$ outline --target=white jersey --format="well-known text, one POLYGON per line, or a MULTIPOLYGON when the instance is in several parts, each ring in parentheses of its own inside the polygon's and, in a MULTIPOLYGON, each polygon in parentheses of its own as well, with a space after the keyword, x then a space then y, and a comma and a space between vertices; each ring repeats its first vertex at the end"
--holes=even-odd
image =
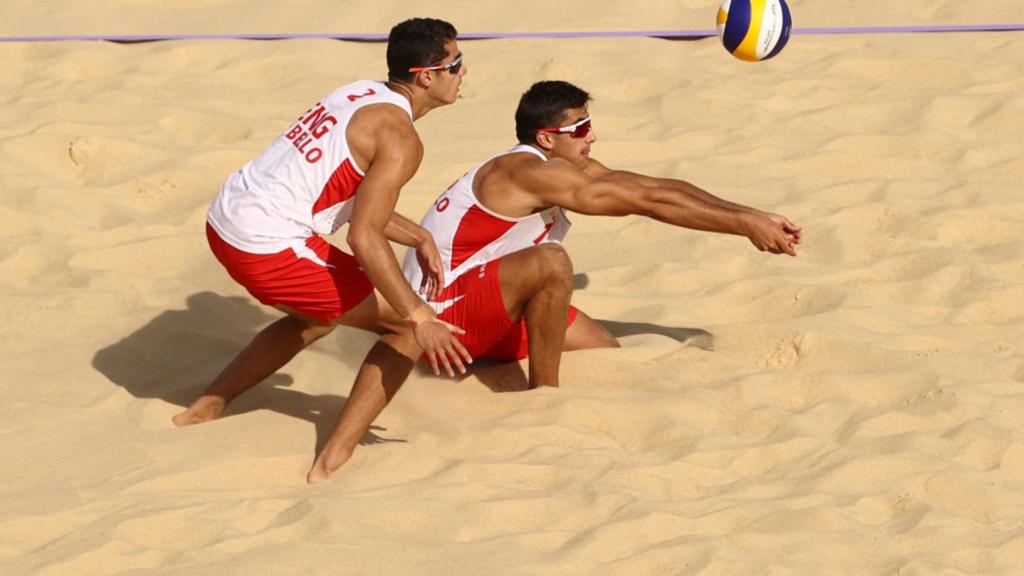
MULTIPOLYGON (((433 237, 442 258, 446 288, 466 272, 512 253, 543 242, 562 242, 571 225, 562 208, 556 206, 522 218, 513 218, 493 212, 478 200, 472 186, 476 174, 483 165, 497 157, 517 153, 532 153, 546 161, 546 157, 532 146, 519 145, 507 152, 491 158, 477 166, 458 180, 437 199, 420 223, 433 237)), ((403 264, 403 273, 414 289, 418 288, 422 279, 422 271, 418 263, 414 249, 408 249, 403 264)))
POLYGON ((208 210, 207 221, 227 243, 245 252, 261 254, 276 253, 288 248, 304 252, 305 240, 314 234, 330 235, 350 219, 354 203, 349 202, 365 175, 354 160, 346 138, 347 126, 355 112, 368 105, 386 103, 401 107, 413 119, 409 101, 378 81, 361 81, 337 89, 298 118, 291 128, 281 135, 257 158, 229 177, 208 210))

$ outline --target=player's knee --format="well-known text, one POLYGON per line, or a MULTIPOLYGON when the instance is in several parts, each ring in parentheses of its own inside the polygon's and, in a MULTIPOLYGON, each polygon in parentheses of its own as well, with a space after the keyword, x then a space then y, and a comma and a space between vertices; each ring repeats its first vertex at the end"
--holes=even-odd
POLYGON ((307 325, 304 331, 306 337, 315 340, 327 335, 331 333, 336 327, 334 324, 313 323, 307 325))
POLYGON ((565 249, 560 244, 547 243, 539 246, 541 271, 546 280, 551 283, 555 283, 559 286, 571 289, 572 285, 573 271, 572 263, 565 249))
POLYGON ((282 321, 291 323, 301 332, 301 336, 307 345, 334 331, 335 325, 330 323, 326 323, 309 317, 297 315, 290 311, 288 315, 282 321))
POLYGON ((397 352, 402 355, 414 361, 424 354, 417 341, 413 329, 406 327, 402 327, 394 332, 382 336, 381 340, 397 352))

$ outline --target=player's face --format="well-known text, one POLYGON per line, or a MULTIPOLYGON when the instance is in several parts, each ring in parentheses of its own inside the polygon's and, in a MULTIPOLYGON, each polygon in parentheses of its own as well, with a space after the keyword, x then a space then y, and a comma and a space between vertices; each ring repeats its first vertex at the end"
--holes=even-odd
POLYGON ((457 41, 453 40, 446 43, 446 58, 436 66, 440 69, 430 71, 434 76, 434 82, 437 98, 446 104, 454 103, 458 96, 463 77, 468 71, 467 67, 462 60, 462 54, 459 49, 457 41))
POLYGON ((583 107, 566 110, 558 127, 565 131, 548 132, 552 137, 553 144, 552 151, 553 155, 570 162, 582 169, 587 165, 591 146, 596 139, 596 135, 591 125, 588 109, 583 107))

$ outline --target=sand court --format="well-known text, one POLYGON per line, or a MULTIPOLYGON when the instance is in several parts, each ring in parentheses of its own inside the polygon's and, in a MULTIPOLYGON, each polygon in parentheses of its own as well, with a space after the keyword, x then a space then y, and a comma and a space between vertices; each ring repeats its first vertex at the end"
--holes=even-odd
MULTIPOLYGON (((763 256, 744 239, 677 229, 642 218, 575 217, 566 244, 577 274, 573 303, 618 334, 623 348, 568 353, 562 360, 562 389, 523 391, 522 365, 485 365, 454 381, 417 370, 333 480, 309 488, 303 476, 338 413, 373 336, 339 328, 231 406, 226 418, 179 430, 169 422, 258 330, 278 316, 235 285, 207 250, 203 229, 206 210, 224 178, 254 156, 317 98, 352 80, 383 76, 383 44, 325 40, 0 43, 0 382, 0 572, 13 575, 328 574, 1016 575, 1024 573, 1024 205, 1024 33, 976 33, 797 35, 774 61, 752 65, 731 58, 715 39, 673 41, 654 38, 502 39, 461 42, 469 71, 459 101, 417 122, 426 150, 423 165, 400 199, 399 211, 416 220, 444 187, 485 157, 512 146, 517 97, 537 79, 567 79, 593 93, 594 156, 610 166, 688 180, 726 198, 783 213, 805 229, 798 258, 763 256)), ((285 8, 210 0, 144 7, 122 2, 93 2, 78 7, 15 0, 0 10, 0 35, 380 31, 411 14, 403 2, 314 4, 317 21, 285 8)), ((462 32, 711 29, 715 6, 693 1, 596 7, 571 0, 541 13, 535 3, 473 7, 441 1, 420 12, 451 20, 462 32)), ((796 27, 1021 23, 1020 2, 997 0, 980 9, 956 2, 816 3, 791 1, 796 27)))

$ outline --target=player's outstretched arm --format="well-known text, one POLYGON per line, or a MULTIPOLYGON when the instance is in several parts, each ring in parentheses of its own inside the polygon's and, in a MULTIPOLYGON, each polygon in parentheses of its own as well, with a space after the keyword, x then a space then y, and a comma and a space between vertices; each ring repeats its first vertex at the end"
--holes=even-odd
POLYGON ((723 208, 760 214, 767 216, 779 221, 785 220, 787 227, 799 232, 800 228, 782 216, 726 200, 712 194, 691 183, 678 179, 654 177, 623 170, 613 170, 605 166, 596 160, 590 159, 589 164, 585 172, 595 177, 610 177, 621 178, 628 182, 650 187, 661 187, 678 190, 695 198, 723 208))
POLYGON ((627 183, 653 187, 667 188, 688 195, 698 201, 725 209, 757 215, 767 218, 783 228, 792 238, 793 244, 798 245, 802 243, 802 229, 784 216, 729 201, 716 196, 686 181, 668 178, 657 178, 631 172, 618 170, 614 171, 607 170, 605 177, 620 179, 627 183))
POLYGON ((740 206, 708 199, 702 194, 693 194, 689 187, 659 185, 659 180, 630 173, 609 170, 594 161, 594 166, 581 171, 566 163, 552 161, 535 171, 534 177, 545 173, 530 188, 547 203, 585 214, 616 216, 632 214, 647 216, 673 225, 699 230, 747 236, 759 250, 796 256, 795 246, 800 243, 800 229, 783 217, 740 206), (541 185, 545 181, 550 183, 546 186, 541 185))

